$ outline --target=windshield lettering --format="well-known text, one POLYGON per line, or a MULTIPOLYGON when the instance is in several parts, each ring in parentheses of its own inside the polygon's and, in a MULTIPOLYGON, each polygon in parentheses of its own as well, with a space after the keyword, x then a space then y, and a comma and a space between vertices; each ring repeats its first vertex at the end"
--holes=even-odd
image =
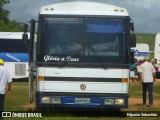
POLYGON ((67 56, 66 59, 66 61, 78 62, 79 60, 79 58, 72 58, 71 56, 67 56))
POLYGON ((60 61, 60 58, 56 56, 46 55, 45 54, 44 59, 45 62, 50 61, 60 61))
POLYGON ((49 55, 45 55, 44 58, 45 63, 46 62, 50 61, 54 61, 58 62, 63 61, 78 62, 81 60, 78 58, 74 58, 70 56, 64 57, 53 56, 49 55))

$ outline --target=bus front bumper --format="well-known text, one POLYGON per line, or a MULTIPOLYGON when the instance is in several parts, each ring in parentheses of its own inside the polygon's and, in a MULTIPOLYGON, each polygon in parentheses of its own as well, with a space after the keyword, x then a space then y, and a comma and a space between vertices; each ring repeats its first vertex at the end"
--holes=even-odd
POLYGON ((78 93, 53 93, 37 92, 36 95, 36 103, 37 107, 63 107, 86 108, 127 108, 128 106, 128 94, 104 94, 98 93, 100 94, 94 93, 90 94, 78 93))

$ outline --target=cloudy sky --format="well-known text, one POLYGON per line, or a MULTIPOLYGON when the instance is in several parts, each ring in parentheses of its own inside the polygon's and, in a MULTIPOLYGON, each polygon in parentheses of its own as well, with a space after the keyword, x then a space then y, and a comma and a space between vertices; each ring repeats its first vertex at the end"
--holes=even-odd
MULTIPOLYGON (((131 17, 134 21, 135 25, 135 30, 136 32, 147 33, 156 33, 160 32, 160 16, 159 12, 160 8, 160 0, 89 0, 92 1, 96 1, 104 3, 106 3, 118 6, 123 7, 127 9, 131 17)), ((10 11, 10 19, 15 20, 19 22, 23 22, 28 21, 32 18, 37 19, 38 17, 38 13, 41 6, 47 5, 60 2, 67 1, 81 1, 79 0, 10 0, 10 3, 5 6, 5 10, 6 9, 10 11)), ((88 0, 83 0, 86 1, 90 1, 88 0)))

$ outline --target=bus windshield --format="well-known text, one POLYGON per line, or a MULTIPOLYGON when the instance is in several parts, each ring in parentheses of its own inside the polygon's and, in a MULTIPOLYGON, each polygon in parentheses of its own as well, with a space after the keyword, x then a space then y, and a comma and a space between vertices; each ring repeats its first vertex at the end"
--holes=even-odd
POLYGON ((42 50, 43 58, 42 56, 43 61, 48 62, 60 62, 67 61, 70 63, 97 63, 99 59, 100 61, 104 63, 113 64, 115 63, 120 64, 125 64, 126 62, 126 28, 126 23, 125 19, 94 18, 42 18, 41 26, 42 30, 41 42, 42 50))

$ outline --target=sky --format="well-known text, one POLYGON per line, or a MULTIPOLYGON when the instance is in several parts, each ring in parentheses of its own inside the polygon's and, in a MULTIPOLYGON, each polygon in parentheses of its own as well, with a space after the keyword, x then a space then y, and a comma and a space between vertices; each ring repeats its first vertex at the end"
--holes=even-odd
MULTIPOLYGON (((83 0, 86 1, 96 1, 109 4, 114 5, 121 7, 123 7, 127 9, 131 18, 133 19, 135 27, 135 32, 138 33, 152 33, 156 34, 156 33, 160 32, 160 13, 159 15, 160 7, 160 0, 83 0)), ((37 20, 38 18, 38 13, 40 9, 41 6, 49 5, 50 4, 62 2, 67 1, 84 1, 82 0, 10 0, 10 3, 6 5, 5 6, 4 8, 10 12, 10 16, 9 16, 11 20, 15 20, 19 22, 25 22, 31 20, 32 18, 37 20)))

